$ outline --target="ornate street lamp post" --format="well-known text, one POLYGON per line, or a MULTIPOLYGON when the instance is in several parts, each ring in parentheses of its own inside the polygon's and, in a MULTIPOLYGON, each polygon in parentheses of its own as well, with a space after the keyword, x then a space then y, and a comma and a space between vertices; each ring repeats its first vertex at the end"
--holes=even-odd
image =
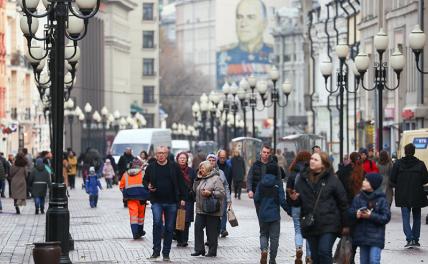
POLYGON ((378 94, 378 119, 377 132, 378 136, 377 145, 377 149, 380 153, 383 147, 383 90, 385 89, 391 91, 395 90, 399 87, 400 81, 400 74, 404 67, 405 63, 405 58, 401 52, 397 47, 390 57, 389 63, 397 77, 397 84, 393 87, 389 87, 386 85, 387 81, 387 71, 388 67, 386 62, 383 59, 383 55, 388 46, 388 35, 381 29, 374 38, 374 46, 379 56, 379 62, 374 64, 375 72, 375 78, 373 87, 369 88, 365 87, 364 82, 364 76, 370 64, 370 60, 367 54, 360 52, 355 59, 355 65, 361 76, 361 82, 363 89, 370 91, 377 90, 378 94))
POLYGON ((203 133, 202 138, 203 140, 207 140, 207 130, 206 128, 207 114, 209 110, 208 96, 204 93, 203 93, 200 98, 200 105, 201 115, 202 129, 203 133))
POLYGON ((239 88, 237 92, 237 96, 240 102, 241 109, 243 113, 243 121, 244 137, 248 136, 247 135, 246 110, 246 108, 248 104, 248 96, 247 92, 250 88, 250 86, 248 82, 244 77, 240 82, 239 84, 239 88))
POLYGON ((34 69, 36 81, 45 94, 47 89, 44 85, 50 83, 48 100, 52 119, 52 143, 54 157, 53 161, 54 181, 50 198, 49 208, 46 215, 46 241, 60 241, 62 251, 60 263, 71 263, 69 256, 69 218, 68 203, 66 193, 66 188, 62 174, 63 133, 64 123, 64 100, 69 98, 72 85, 75 75, 75 71, 80 52, 77 46, 77 41, 82 39, 86 35, 89 19, 97 13, 101 0, 70 0, 42 1, 45 8, 44 14, 37 10, 40 0, 21 0, 20 4, 24 14, 20 22, 21 28, 27 41, 28 50, 27 55, 34 69), (40 61, 48 57, 49 82, 40 83, 40 76, 43 69, 40 65, 47 64, 40 61), (43 27, 43 36, 36 36, 39 24, 38 18, 46 18, 46 23, 43 27), (64 59, 69 61, 71 78, 65 81, 65 64, 64 59), (71 39, 73 45, 65 48, 65 38, 71 39), (42 42, 42 47, 32 45, 35 40, 42 42), (75 11, 73 2, 79 8, 79 12, 75 11))
POLYGON ((107 146, 106 137, 106 128, 109 116, 109 112, 106 106, 105 106, 101 109, 101 113, 102 119, 101 117, 102 131, 102 137, 103 141, 102 148, 103 148, 101 153, 103 154, 101 155, 105 155, 107 151, 106 150, 107 146))
POLYGON ((91 117, 92 107, 90 103, 88 102, 87 102, 84 107, 85 117, 86 121, 87 137, 87 141, 86 148, 90 148, 91 146, 91 124, 92 126, 91 117))

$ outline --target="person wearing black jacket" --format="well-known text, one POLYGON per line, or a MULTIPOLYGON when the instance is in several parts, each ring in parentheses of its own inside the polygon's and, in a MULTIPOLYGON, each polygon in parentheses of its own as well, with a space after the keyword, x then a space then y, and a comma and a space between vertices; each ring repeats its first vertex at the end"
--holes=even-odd
POLYGON ((245 162, 243 158, 240 155, 240 154, 239 150, 234 150, 232 159, 231 160, 231 176, 233 184, 234 193, 234 197, 239 199, 240 201, 241 197, 241 194, 243 182, 246 170, 245 166, 245 162))
POLYGON ((314 153, 311 157, 309 169, 302 172, 295 186, 296 192, 292 193, 290 197, 293 201, 299 199, 301 206, 301 229, 303 237, 308 240, 311 250, 311 256, 314 264, 329 264, 333 263, 332 256, 332 247, 338 235, 342 232, 342 235, 349 234, 349 230, 347 222, 347 213, 348 203, 346 193, 342 184, 334 174, 331 174, 331 166, 327 153, 314 153), (305 225, 311 214, 314 218, 314 223, 305 225))
POLYGON ((118 174, 119 179, 118 180, 120 181, 122 176, 127 170, 129 165, 134 159, 134 157, 132 153, 132 150, 129 146, 125 151, 123 155, 119 158, 118 165, 118 174))
POLYGON ((169 254, 171 249, 173 231, 175 228, 175 223, 178 204, 183 207, 187 204, 185 202, 187 195, 182 173, 180 168, 177 163, 168 161, 168 147, 161 146, 156 149, 156 162, 150 163, 146 169, 143 181, 145 187, 146 185, 151 193, 150 198, 151 206, 153 217, 153 253, 149 259, 156 259, 160 256, 161 248, 162 226, 163 226, 162 215, 165 217, 165 223, 163 247, 162 253, 164 262, 170 260, 169 254))
POLYGON ((403 229, 405 234, 407 243, 405 246, 407 248, 420 246, 419 242, 421 223, 421 208, 428 206, 428 202, 423 185, 428 183, 428 173, 425 163, 414 156, 415 152, 415 146, 411 143, 404 147, 405 156, 396 162, 393 166, 390 180, 393 186, 395 186, 395 202, 397 207, 401 207, 403 225, 403 229), (410 226, 410 213, 413 212, 413 227, 410 226))

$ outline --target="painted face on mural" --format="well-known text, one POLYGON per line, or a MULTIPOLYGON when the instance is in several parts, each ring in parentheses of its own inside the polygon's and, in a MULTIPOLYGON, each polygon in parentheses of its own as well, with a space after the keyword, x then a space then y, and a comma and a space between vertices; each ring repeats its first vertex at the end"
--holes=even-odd
POLYGON ((237 7, 236 14, 236 30, 238 39, 241 44, 248 45, 252 45, 261 44, 263 41, 263 33, 267 26, 266 9, 263 3, 259 0, 241 0, 237 7))

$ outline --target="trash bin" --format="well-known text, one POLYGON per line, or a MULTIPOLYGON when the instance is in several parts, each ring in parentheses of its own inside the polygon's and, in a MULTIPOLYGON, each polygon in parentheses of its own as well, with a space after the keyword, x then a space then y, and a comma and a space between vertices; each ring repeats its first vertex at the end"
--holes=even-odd
POLYGON ((61 248, 60 243, 59 241, 55 241, 53 242, 42 242, 34 243, 33 253, 33 257, 35 264, 59 264, 61 255, 61 248))

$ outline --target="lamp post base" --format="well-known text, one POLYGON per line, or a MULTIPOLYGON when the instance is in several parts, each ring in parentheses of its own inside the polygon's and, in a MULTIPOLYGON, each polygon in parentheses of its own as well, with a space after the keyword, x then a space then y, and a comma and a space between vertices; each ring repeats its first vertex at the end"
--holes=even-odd
POLYGON ((53 183, 49 203, 49 207, 46 213, 46 242, 59 241, 61 244, 61 254, 60 263, 72 263, 69 257, 70 243, 69 224, 70 220, 70 216, 68 208, 68 203, 66 193, 66 187, 64 183, 53 183))

